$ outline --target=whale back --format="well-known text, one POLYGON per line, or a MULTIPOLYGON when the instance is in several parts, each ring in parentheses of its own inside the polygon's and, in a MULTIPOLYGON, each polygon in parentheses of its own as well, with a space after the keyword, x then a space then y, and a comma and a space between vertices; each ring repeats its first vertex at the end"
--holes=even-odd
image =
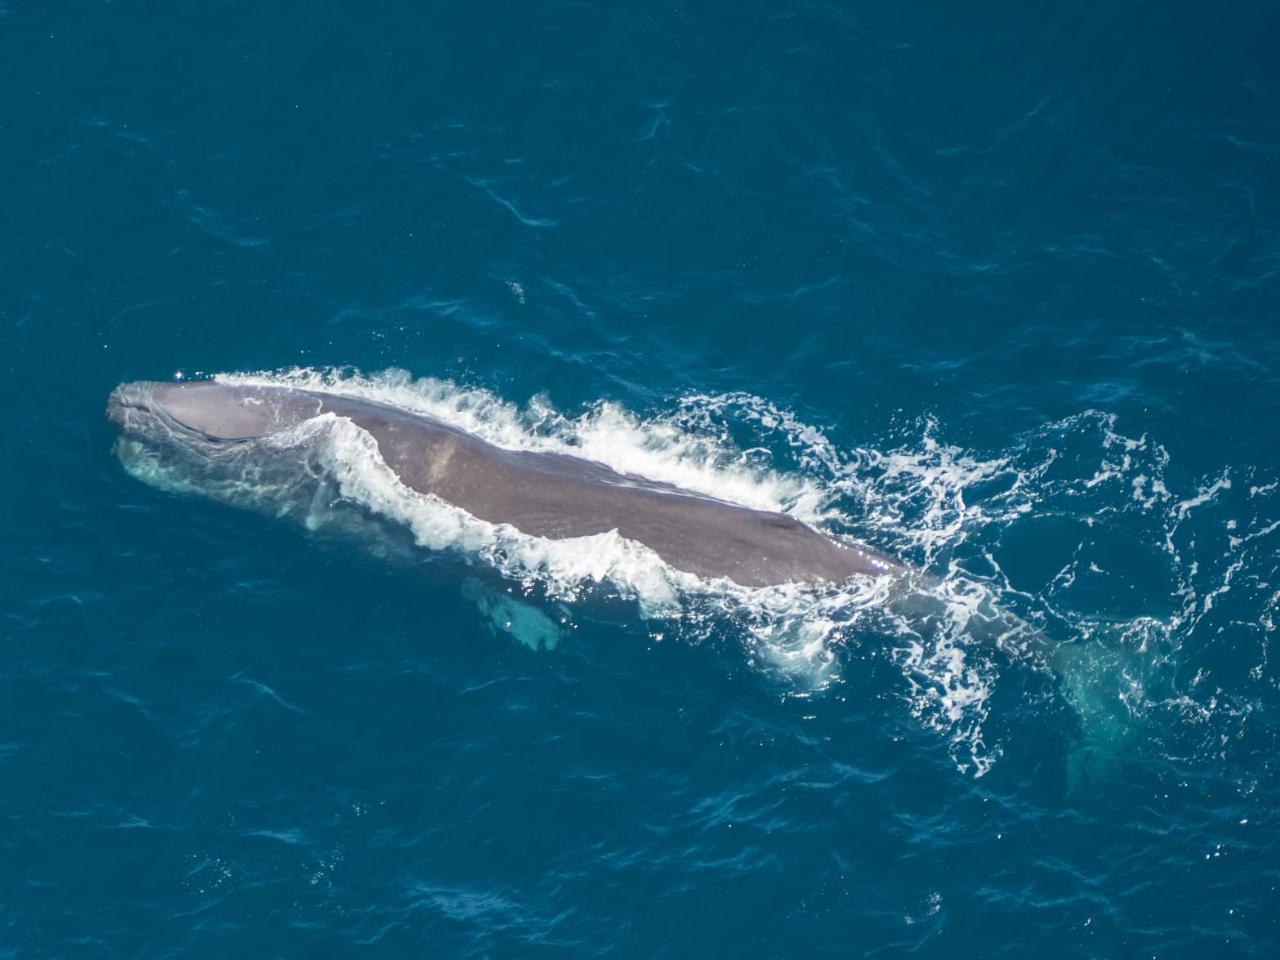
POLYGON ((348 417, 374 437, 382 457, 407 487, 437 496, 485 521, 509 524, 527 535, 557 539, 595 535, 616 530, 621 536, 649 547, 672 567, 706 578, 725 577, 744 586, 756 587, 791 582, 842 581, 856 574, 878 575, 901 569, 897 564, 868 549, 838 541, 790 516, 732 504, 647 478, 620 473, 603 464, 561 453, 505 449, 435 420, 388 407, 344 399, 325 402, 325 409, 348 417))

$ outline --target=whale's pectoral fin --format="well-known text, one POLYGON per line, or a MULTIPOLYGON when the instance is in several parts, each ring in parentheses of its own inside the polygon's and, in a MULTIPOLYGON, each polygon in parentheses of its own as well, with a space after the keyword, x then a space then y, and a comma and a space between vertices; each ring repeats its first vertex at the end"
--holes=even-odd
POLYGON ((530 650, 554 650, 560 642, 560 627, 552 617, 531 603, 516 598, 507 593, 487 585, 476 579, 469 579, 463 585, 463 595, 472 602, 484 616, 492 629, 510 636, 530 650))

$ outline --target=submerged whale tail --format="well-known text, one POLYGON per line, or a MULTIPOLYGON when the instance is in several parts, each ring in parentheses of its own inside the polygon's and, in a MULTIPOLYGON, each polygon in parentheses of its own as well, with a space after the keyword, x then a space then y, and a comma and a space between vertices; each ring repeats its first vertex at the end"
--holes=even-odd
POLYGON ((1001 606, 986 590, 960 598, 948 594, 942 584, 920 581, 896 592, 886 605, 891 614, 916 632, 933 630, 965 636, 969 644, 1001 650, 1006 656, 1046 672, 1074 718, 1075 726, 1067 752, 1065 771, 1069 790, 1083 789, 1112 777, 1142 730, 1142 711, 1150 688, 1159 683, 1158 665, 1143 642, 1135 643, 1131 623, 1095 630, 1088 637, 1060 640, 1050 637, 1045 630, 1001 606))
POLYGON ((1143 732, 1153 694, 1169 681, 1168 660, 1158 657, 1148 643, 1145 628, 1155 625, 1155 621, 1110 624, 1083 640, 1060 645, 1053 651, 1052 666, 1065 699, 1071 706, 1079 723, 1078 737, 1067 758, 1068 787, 1075 790, 1112 778, 1143 732))

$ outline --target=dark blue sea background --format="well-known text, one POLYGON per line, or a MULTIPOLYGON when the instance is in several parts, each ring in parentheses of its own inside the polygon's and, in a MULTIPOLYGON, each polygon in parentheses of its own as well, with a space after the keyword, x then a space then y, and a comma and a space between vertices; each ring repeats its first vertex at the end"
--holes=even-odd
POLYGON ((987 957, 1280 957, 1280 60, 1273 4, 476 3, 6 3, 0 4, 0 444, 0 958, 987 957), (116 383, 178 374, 332 378, 442 399, 505 436, 631 451, 642 466, 700 465, 729 498, 803 488, 825 528, 872 543, 958 596, 982 593, 1035 629, 1054 652, 1047 662, 946 624, 807 611, 770 624, 730 609, 664 618, 592 581, 567 600, 535 573, 513 580, 463 551, 394 550, 142 483, 122 469, 103 409, 116 383), (504 609, 563 620, 554 646, 512 635, 504 609))

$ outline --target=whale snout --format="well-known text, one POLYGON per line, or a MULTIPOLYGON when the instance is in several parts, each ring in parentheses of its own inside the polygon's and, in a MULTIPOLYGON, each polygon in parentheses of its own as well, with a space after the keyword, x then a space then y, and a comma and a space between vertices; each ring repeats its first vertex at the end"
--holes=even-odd
POLYGON ((226 384, 212 379, 182 382, 138 381, 121 384, 109 395, 107 418, 127 432, 156 433, 157 428, 178 439, 214 441, 253 439, 292 426, 321 412, 323 405, 320 399, 303 391, 248 385, 226 384))
POLYGON ((131 426, 139 416, 153 413, 153 397, 150 383, 145 381, 136 381, 118 385, 109 395, 106 410, 108 420, 122 430, 131 426))
POLYGON ((148 427, 163 426, 171 433, 176 427, 188 430, 196 429, 180 416, 182 401, 187 385, 157 381, 134 381, 118 385, 109 395, 106 412, 108 420, 124 432, 139 432, 148 427))

